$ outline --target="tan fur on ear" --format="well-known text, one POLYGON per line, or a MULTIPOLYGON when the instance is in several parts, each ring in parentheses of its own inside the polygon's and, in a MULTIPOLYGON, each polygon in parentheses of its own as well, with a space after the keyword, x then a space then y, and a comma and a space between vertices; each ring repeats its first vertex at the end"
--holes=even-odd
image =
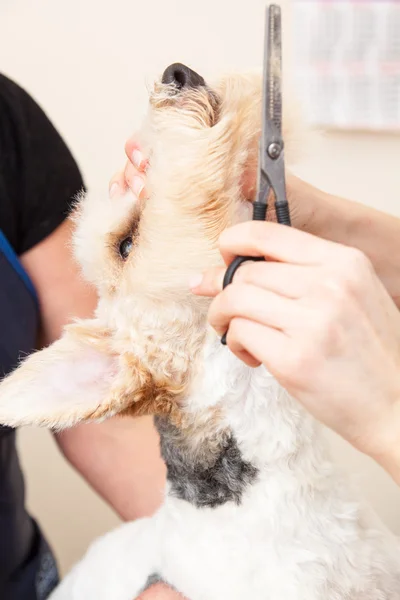
POLYGON ((118 413, 136 415, 173 413, 184 390, 184 381, 176 383, 165 376, 157 378, 130 352, 119 353, 114 350, 112 333, 95 319, 75 322, 67 327, 62 338, 44 350, 35 353, 22 362, 19 368, 0 383, 0 423, 11 426, 34 425, 59 429, 71 426, 78 422, 99 420, 118 413))
MULTIPOLYGON (((101 418, 112 412, 118 413, 122 415, 139 416, 163 414, 170 414, 174 412, 183 396, 186 386, 184 378, 179 382, 165 376, 158 378, 148 370, 134 354, 128 352, 120 355, 119 375, 110 393, 109 401, 92 412, 88 412, 83 419, 88 420, 101 418)), ((84 339, 86 344, 90 344, 100 352, 110 352, 111 333, 105 329, 93 329, 84 322, 77 322, 67 327, 66 331, 80 340, 84 339)))
POLYGON ((125 408, 118 412, 122 415, 137 416, 169 414, 177 416, 180 411, 179 407, 179 403, 182 399, 186 386, 185 382, 175 382, 171 379, 164 377, 157 378, 147 369, 142 364, 134 355, 128 354, 123 356, 124 366, 123 370, 124 376, 118 385, 118 389, 114 391, 115 399, 112 401, 115 408, 117 403, 125 408))

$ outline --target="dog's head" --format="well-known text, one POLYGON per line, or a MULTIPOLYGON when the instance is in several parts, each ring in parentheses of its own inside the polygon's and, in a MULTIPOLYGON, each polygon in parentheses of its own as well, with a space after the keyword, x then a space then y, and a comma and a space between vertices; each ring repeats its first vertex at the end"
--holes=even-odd
MULTIPOLYGON (((197 355, 204 339, 207 301, 193 296, 189 291, 188 282, 192 274, 219 264, 218 239, 221 232, 231 224, 250 217, 251 204, 242 191, 242 180, 245 166, 256 165, 261 121, 261 76, 257 74, 232 74, 208 86, 201 76, 183 65, 176 64, 168 67, 150 95, 149 112, 138 139, 148 157, 150 166, 147 175, 148 200, 140 202, 129 193, 112 200, 91 195, 81 199, 74 217, 77 225, 74 242, 75 252, 86 277, 97 286, 100 299, 96 319, 69 327, 61 340, 26 360, 19 369, 0 385, 0 422, 12 425, 30 423, 63 426, 120 412, 144 413, 170 411, 187 390, 197 355)), ((291 124, 284 119, 286 149, 290 152, 291 124)))
MULTIPOLYGON (((218 239, 222 230, 237 221, 250 218, 252 205, 245 196, 241 185, 245 166, 256 165, 261 124, 261 78, 259 74, 235 74, 224 77, 208 86, 201 76, 183 65, 175 64, 168 67, 151 92, 148 115, 137 138, 149 158, 146 186, 150 197, 143 203, 138 202, 129 194, 111 201, 92 196, 83 201, 77 214, 78 229, 75 238, 76 253, 87 277, 97 285, 102 296, 124 295, 157 300, 189 301, 188 281, 191 275, 219 263, 218 239)), ((286 145, 290 157, 290 124, 284 121, 286 145)))

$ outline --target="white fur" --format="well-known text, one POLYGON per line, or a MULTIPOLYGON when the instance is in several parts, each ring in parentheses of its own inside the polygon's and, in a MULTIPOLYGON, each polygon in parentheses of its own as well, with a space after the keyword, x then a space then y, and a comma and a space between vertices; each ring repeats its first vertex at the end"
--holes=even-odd
POLYGON ((228 503, 217 508, 197 508, 186 502, 167 495, 164 504, 153 519, 124 525, 95 543, 83 560, 52 595, 50 600, 110 600, 131 600, 140 592, 150 574, 158 573, 191 600, 345 600, 393 600, 400 597, 400 547, 396 538, 373 520, 368 525, 369 513, 348 491, 349 485, 338 474, 331 463, 318 425, 304 413, 262 366, 254 371, 245 366, 215 340, 209 342, 205 349, 203 377, 196 382, 188 404, 195 410, 197 406, 222 404, 226 409, 223 423, 232 429, 244 457, 261 469, 257 482, 249 487, 240 505, 228 503))

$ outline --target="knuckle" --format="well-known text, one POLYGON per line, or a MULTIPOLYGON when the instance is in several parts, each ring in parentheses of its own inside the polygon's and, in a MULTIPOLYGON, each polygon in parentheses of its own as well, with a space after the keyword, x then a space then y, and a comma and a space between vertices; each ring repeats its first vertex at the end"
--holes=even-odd
POLYGON ((235 277, 239 283, 240 282, 249 284, 253 284, 259 281, 261 273, 262 267, 266 264, 249 260, 249 262, 243 264, 243 265, 237 272, 235 277))
POLYGON ((335 313, 344 309, 352 299, 359 297, 364 291, 373 273, 373 268, 371 263, 364 253, 356 249, 350 248, 345 250, 333 269, 328 272, 320 281, 319 286, 323 290, 325 299, 335 313))
POLYGON ((369 260, 365 254, 360 250, 356 248, 347 248, 347 254, 349 262, 355 267, 362 267, 366 266, 369 262, 369 260))
POLYGON ((227 338, 228 345, 231 344, 237 343, 240 337, 243 327, 243 320, 239 318, 233 318, 230 323, 227 338))
POLYGON ((331 273, 321 282, 324 294, 324 309, 327 317, 336 316, 346 306, 352 291, 352 285, 348 278, 341 272, 337 272, 331 273))
POLYGON ((361 251, 355 248, 346 248, 343 259, 342 271, 347 277, 345 278, 351 277, 347 280, 358 283, 362 282, 364 278, 370 274, 373 270, 372 264, 367 256, 361 251))

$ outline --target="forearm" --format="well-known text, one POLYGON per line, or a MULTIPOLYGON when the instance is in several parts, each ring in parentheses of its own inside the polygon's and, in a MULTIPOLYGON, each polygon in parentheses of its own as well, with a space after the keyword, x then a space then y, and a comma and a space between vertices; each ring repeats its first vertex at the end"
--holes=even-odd
POLYGON ((289 182, 290 187, 296 195, 296 206, 301 206, 306 218, 308 231, 323 238, 357 248, 369 257, 377 273, 398 306, 400 306, 400 219, 361 204, 327 194, 296 178, 291 178, 289 182))
POLYGON ((137 419, 127 418, 114 418, 99 424, 82 425, 55 435, 60 447, 67 459, 96 491, 112 506, 122 519, 131 520, 153 514, 162 502, 165 478, 165 467, 160 457, 157 433, 151 419, 147 417, 137 419))

